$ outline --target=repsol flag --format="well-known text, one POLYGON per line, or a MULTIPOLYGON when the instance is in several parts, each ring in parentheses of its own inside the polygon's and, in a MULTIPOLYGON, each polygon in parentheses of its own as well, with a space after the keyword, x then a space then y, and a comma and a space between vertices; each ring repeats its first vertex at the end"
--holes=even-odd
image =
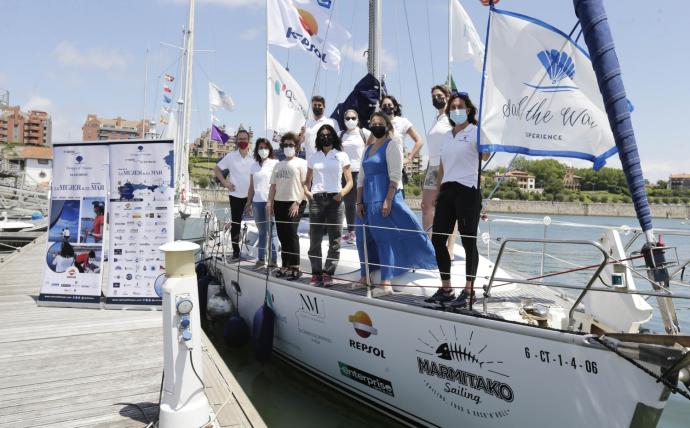
POLYGON ((340 50, 351 37, 347 31, 335 23, 332 19, 334 0, 268 0, 267 4, 268 26, 268 43, 286 48, 299 47, 312 57, 319 61, 324 69, 339 69, 341 58, 340 50))
POLYGON ((501 151, 528 155, 578 158, 592 161, 595 169, 601 168, 609 157, 617 151, 595 75, 587 52, 561 31, 546 23, 527 16, 492 8, 490 13, 480 105, 479 151, 501 151))

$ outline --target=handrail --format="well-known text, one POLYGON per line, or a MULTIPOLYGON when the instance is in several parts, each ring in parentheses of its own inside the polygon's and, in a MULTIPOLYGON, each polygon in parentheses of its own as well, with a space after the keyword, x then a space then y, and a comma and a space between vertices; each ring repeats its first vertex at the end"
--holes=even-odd
POLYGON ((503 240, 498 254, 488 283, 484 288, 483 310, 485 315, 488 312, 487 303, 490 294, 491 288, 504 251, 506 246, 510 242, 523 243, 560 244, 585 245, 593 246, 601 252, 604 258, 589 281, 573 304, 569 312, 569 329, 574 328, 574 319, 573 317, 575 309, 582 300, 587 292, 589 291, 601 272, 606 266, 609 256, 603 247, 599 244, 593 241, 583 240, 565 240, 530 238, 508 238, 503 240))

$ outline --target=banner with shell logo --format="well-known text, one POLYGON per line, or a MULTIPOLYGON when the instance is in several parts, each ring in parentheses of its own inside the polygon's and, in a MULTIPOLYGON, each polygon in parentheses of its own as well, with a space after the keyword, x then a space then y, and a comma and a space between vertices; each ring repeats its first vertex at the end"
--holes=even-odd
POLYGON ((531 17, 493 8, 490 14, 480 105, 478 145, 480 151, 500 151, 535 156, 549 156, 585 159, 593 162, 595 170, 601 168, 609 157, 617 151, 601 95, 588 53, 567 35, 549 24, 531 17))

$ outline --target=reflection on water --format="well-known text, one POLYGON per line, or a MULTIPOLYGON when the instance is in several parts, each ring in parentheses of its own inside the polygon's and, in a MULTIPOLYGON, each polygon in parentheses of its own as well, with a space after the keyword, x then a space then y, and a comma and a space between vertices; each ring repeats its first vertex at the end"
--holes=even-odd
MULTIPOLYGON (((239 350, 226 348, 222 340, 222 329, 214 329, 215 335, 214 343, 224 357, 226 362, 269 427, 396 427, 400 425, 353 399, 326 386, 282 361, 275 360, 263 365, 254 361, 248 347, 239 350)), ((551 239, 596 240, 603 234, 602 230, 590 228, 576 228, 560 226, 555 222, 567 222, 614 226, 628 225, 633 227, 637 224, 635 218, 561 216, 550 216, 554 222, 547 228, 546 237, 551 239)), ((478 239, 480 253, 495 260, 500 243, 499 236, 503 239, 509 237, 544 238, 544 226, 520 224, 492 221, 480 223, 480 233, 489 232, 492 243, 490 247, 478 239)), ((555 258, 545 258, 544 273, 560 271, 572 267, 558 259, 580 266, 601 262, 601 253, 594 249, 573 251, 572 247, 557 245, 548 245, 546 251, 555 258)), ((514 246, 520 251, 506 254, 505 263, 511 269, 529 275, 540 274, 541 245, 514 246)), ((683 397, 672 395, 657 427, 670 428, 687 428, 690 417, 690 402, 683 397)), ((690 238, 677 238, 668 236, 663 238, 668 246, 677 246, 680 260, 690 258, 690 238)), ((680 300, 676 302, 682 331, 690 330, 690 302, 680 300)), ((582 285, 591 275, 592 271, 582 271, 554 281, 582 285)), ((654 220, 655 227, 690 230, 678 220, 654 220)), ((658 332, 664 329, 656 313, 649 326, 658 332)), ((217 204, 217 211, 219 218, 230 217, 224 212, 225 205, 217 204)), ((541 220, 544 216, 530 215, 518 215, 524 219, 541 220)), ((643 242, 640 238, 631 248, 639 250, 643 242)), ((494 215, 495 219, 505 218, 505 215, 494 215)), ((648 288, 642 284, 638 281, 638 288, 648 288)), ((623 243, 627 242, 629 236, 623 236, 623 243)), ((656 306, 654 299, 649 299, 650 304, 656 306)), ((622 360, 620 364, 629 364, 622 360)))

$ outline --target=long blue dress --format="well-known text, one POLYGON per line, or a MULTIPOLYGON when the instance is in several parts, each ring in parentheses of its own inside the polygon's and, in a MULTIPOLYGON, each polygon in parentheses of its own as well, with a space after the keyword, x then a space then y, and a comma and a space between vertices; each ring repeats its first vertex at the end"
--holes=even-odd
POLYGON ((363 194, 364 212, 364 219, 356 218, 356 240, 360 261, 360 269, 362 277, 366 274, 363 242, 364 242, 362 223, 371 226, 380 226, 393 229, 383 229, 375 227, 367 227, 366 236, 370 272, 381 268, 381 280, 388 280, 413 268, 428 269, 437 269, 437 264, 434 249, 416 216, 405 203, 400 189, 397 190, 392 201, 390 214, 384 218, 381 213, 382 204, 388 191, 390 181, 387 168, 386 151, 388 144, 397 144, 388 140, 370 157, 371 145, 366 149, 361 166, 364 172, 363 194))

